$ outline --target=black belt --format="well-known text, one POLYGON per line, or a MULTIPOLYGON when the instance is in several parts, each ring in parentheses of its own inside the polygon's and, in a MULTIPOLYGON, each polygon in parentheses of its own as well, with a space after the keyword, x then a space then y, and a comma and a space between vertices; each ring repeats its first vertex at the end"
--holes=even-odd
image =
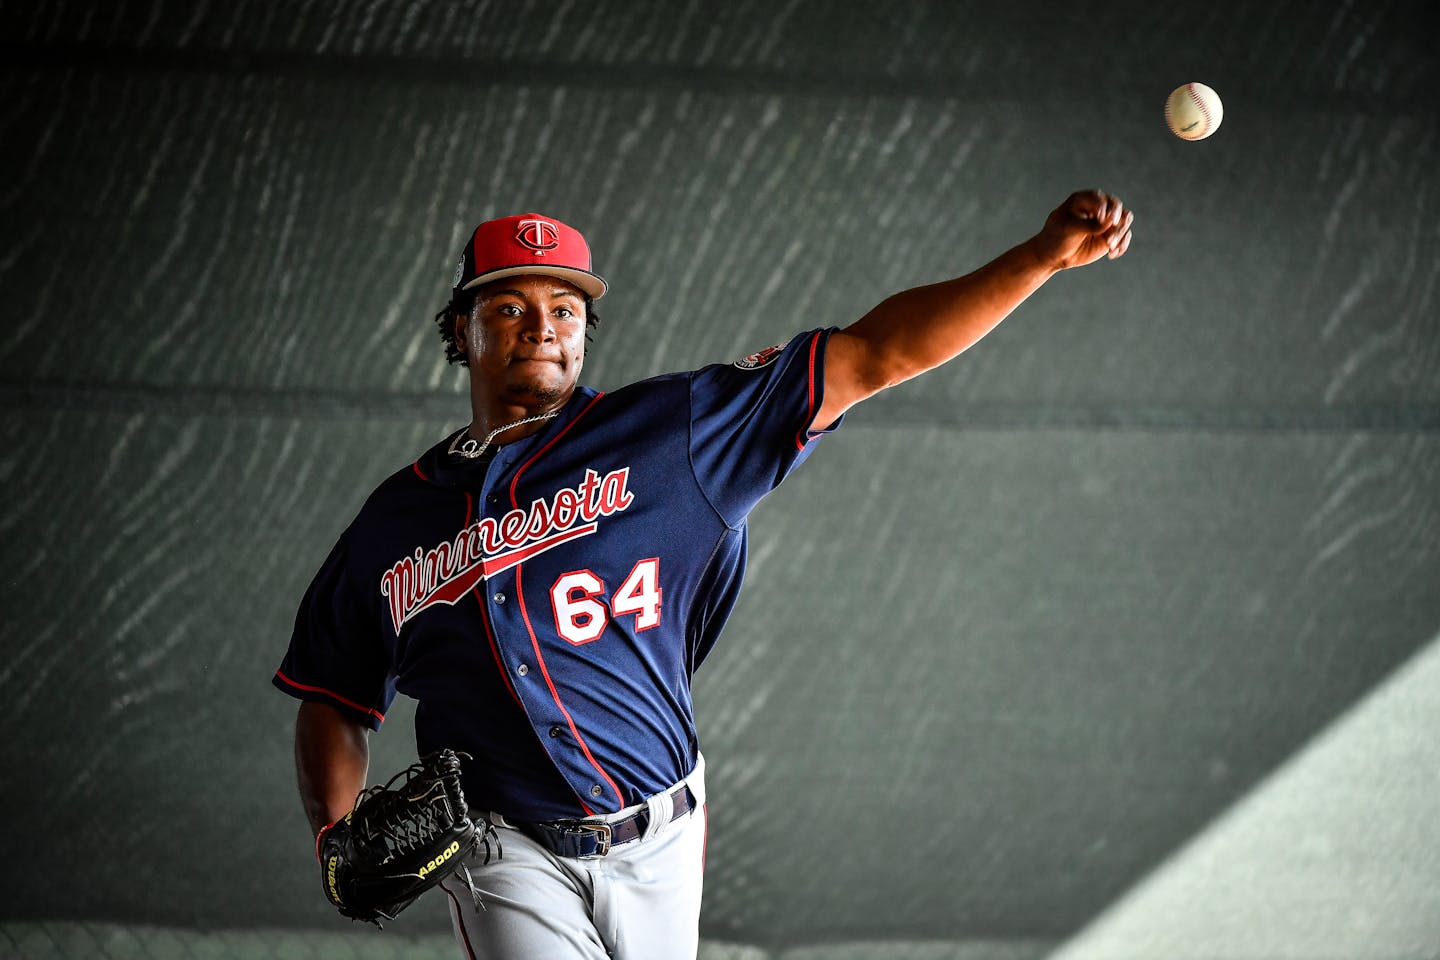
MULTIPOLYGON (((518 822, 514 826, 558 856, 582 859, 591 859, 605 857, 612 848, 636 839, 644 834, 649 823, 649 807, 620 820, 611 822, 596 820, 563 820, 544 822, 518 822)), ((696 804, 687 784, 682 784, 671 793, 673 808, 672 821, 690 812, 696 804)))

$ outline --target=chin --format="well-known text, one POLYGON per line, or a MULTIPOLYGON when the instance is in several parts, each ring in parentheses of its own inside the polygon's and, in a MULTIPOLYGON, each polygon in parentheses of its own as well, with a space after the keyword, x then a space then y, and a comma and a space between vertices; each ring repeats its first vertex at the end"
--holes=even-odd
POLYGON ((516 402, 528 406, 547 406, 565 399, 573 389, 573 385, 566 385, 558 383, 533 383, 512 384, 507 391, 507 395, 516 402))

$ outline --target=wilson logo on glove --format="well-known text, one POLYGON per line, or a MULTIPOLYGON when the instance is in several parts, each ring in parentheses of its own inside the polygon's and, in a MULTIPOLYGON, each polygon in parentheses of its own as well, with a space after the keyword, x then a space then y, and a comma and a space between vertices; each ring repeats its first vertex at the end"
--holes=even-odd
POLYGON ((339 905, 341 900, 337 885, 336 875, 339 858, 338 856, 332 856, 328 858, 326 876, 328 893, 333 902, 339 905))
POLYGON ((426 756, 385 783, 362 791, 352 811, 320 834, 324 889, 327 897, 343 916, 380 925, 380 919, 392 920, 422 894, 452 875, 459 875, 478 905, 478 896, 463 860, 484 845, 487 863, 494 831, 488 821, 471 822, 460 785, 460 761, 455 752, 447 749, 426 756))
POLYGON ((459 849, 459 842, 452 842, 452 844, 435 859, 431 860, 426 866, 422 867, 419 871, 420 876, 425 876, 439 866, 447 862, 459 849))

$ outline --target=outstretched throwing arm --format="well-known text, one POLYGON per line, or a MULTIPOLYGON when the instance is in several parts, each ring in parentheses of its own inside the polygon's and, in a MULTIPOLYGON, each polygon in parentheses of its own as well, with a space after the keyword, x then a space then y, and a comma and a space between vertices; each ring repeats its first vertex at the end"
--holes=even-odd
POLYGON ((811 425, 816 428, 827 426, 859 401, 947 362, 983 338, 1030 295, 1058 271, 1091 263, 1103 257, 1118 258, 1129 249, 1133 216, 1116 197, 1098 190, 1076 192, 1050 214, 1040 232, 973 272, 951 280, 905 290, 884 300, 858 321, 831 336, 826 352, 824 401, 811 425))

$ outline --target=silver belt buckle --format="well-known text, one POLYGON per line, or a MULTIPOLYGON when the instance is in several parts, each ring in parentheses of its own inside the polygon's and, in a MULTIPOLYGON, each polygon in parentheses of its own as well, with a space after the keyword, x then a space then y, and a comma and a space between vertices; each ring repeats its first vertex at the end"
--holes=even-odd
POLYGON ((612 843, 612 828, 610 824, 602 821, 598 822, 577 821, 574 825, 578 830, 596 834, 596 850, 593 854, 583 855, 577 859, 598 859, 607 856, 610 851, 612 843))

